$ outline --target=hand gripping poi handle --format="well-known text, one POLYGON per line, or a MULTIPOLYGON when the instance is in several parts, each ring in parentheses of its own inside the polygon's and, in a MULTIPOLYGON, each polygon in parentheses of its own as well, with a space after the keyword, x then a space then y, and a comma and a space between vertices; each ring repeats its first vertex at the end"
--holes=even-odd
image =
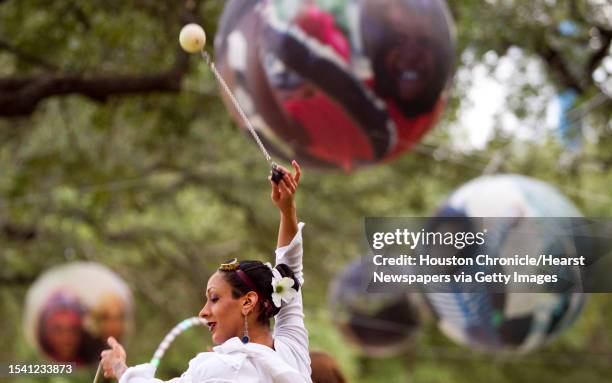
POLYGON ((175 339, 179 335, 186 330, 192 327, 200 325, 204 326, 207 325, 207 321, 205 319, 197 317, 192 317, 182 321, 178 324, 165 336, 163 340, 158 347, 153 356, 150 362, 156 370, 161 359, 170 345, 175 339))
POLYGON ((272 171, 271 180, 278 184, 285 174, 282 170, 280 170, 276 164, 277 163, 273 163, 272 166, 272 171))

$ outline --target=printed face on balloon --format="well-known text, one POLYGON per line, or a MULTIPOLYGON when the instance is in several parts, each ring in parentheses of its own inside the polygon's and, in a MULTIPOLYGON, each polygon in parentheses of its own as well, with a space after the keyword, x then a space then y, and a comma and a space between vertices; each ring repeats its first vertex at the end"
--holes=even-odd
POLYGON ((96 306, 93 307, 89 314, 91 322, 94 322, 92 327, 100 339, 106 339, 111 336, 120 340, 125 333, 126 325, 126 310, 124 302, 117 294, 108 293, 101 297, 96 306))
POLYGON ((131 319, 131 295, 127 286, 121 279, 105 266, 89 262, 76 262, 57 266, 47 271, 30 287, 26 300, 24 325, 28 341, 50 360, 58 362, 73 362, 80 366, 98 362, 101 351, 107 347, 106 340, 110 336, 123 341, 129 331, 131 319))
POLYGON ((389 98, 398 105, 405 117, 414 117, 431 111, 447 86, 452 73, 452 68, 454 60, 451 28, 446 21, 444 9, 435 7, 435 2, 381 0, 366 0, 360 20, 361 31, 365 52, 372 63, 376 93, 385 98, 389 98))
POLYGON ((348 171, 374 163, 387 161, 406 151, 434 126, 446 102, 446 95, 454 67, 454 47, 451 18, 443 0, 350 0, 324 1, 320 0, 258 1, 245 6, 242 2, 236 0, 228 2, 220 23, 216 44, 218 63, 226 75, 239 80, 231 87, 251 106, 246 113, 276 156, 296 158, 308 166, 322 168, 339 168, 348 171), (258 62, 249 61, 249 65, 231 65, 244 45, 250 57, 258 57, 258 62), (242 35, 245 44, 231 44, 235 35, 242 35))
POLYGON ((84 330, 83 327, 84 307, 77 297, 69 292, 60 290, 53 293, 41 311, 40 318, 38 325, 38 333, 40 345, 45 354, 56 361, 63 362, 79 361, 84 330))

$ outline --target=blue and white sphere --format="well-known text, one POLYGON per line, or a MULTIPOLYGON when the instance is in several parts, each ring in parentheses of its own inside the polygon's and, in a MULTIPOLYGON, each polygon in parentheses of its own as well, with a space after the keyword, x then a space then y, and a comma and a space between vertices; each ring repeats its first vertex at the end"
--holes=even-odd
MULTIPOLYGON (((582 215, 578 209, 555 188, 543 182, 520 175, 482 176, 467 183, 452 194, 430 221, 428 230, 472 230, 474 225, 483 223, 489 229, 484 247, 463 250, 461 256, 470 257, 485 253, 492 257, 505 257, 511 254, 553 254, 556 258, 588 254, 589 248, 580 224, 582 215), (548 220, 540 219, 546 217, 563 217, 548 220)), ((526 292, 517 284, 508 284, 502 292, 469 291, 462 285, 454 285, 450 292, 440 293, 426 288, 424 292, 427 300, 437 318, 440 330, 454 341, 474 349, 485 351, 525 353, 533 350, 552 340, 570 326, 580 314, 587 296, 574 290, 560 293, 547 290, 547 285, 526 292)), ((492 266, 471 266, 470 270, 457 268, 452 272, 470 271, 501 272, 507 275, 513 271, 536 274, 535 266, 492 266)), ((581 276, 577 267, 560 266, 553 270, 560 278, 580 284, 581 276)))

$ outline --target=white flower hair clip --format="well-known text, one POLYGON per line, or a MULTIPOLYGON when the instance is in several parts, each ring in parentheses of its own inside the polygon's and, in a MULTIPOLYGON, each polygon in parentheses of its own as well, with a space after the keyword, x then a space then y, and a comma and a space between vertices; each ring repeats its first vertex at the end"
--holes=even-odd
POLYGON ((273 289, 272 298, 274 305, 279 308, 281 307, 282 301, 289 303, 295 298, 297 294, 297 290, 293 288, 295 281, 291 278, 283 277, 277 269, 272 267, 270 263, 268 262, 264 264, 271 269, 273 276, 271 284, 273 289))

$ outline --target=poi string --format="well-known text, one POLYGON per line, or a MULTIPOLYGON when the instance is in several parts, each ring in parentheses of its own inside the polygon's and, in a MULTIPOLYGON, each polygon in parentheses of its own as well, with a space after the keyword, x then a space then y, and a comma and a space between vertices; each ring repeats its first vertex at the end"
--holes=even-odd
POLYGON ((238 101, 233 94, 223 78, 216 68, 209 54, 202 48, 201 54, 225 93, 230 99, 234 107, 239 114, 251 134, 255 140, 264 156, 271 167, 272 171, 272 180, 277 183, 282 179, 284 173, 277 168, 277 164, 272 161, 271 157, 262 142, 247 116, 246 115, 238 101))
POLYGON ((278 167, 276 163, 272 161, 271 157, 263 144, 256 131, 229 87, 221 75, 217 70, 213 61, 205 49, 206 35, 202 27, 195 23, 191 23, 184 26, 181 31, 179 37, 179 43, 184 50, 189 53, 195 53, 199 52, 211 70, 222 89, 230 99, 235 109, 238 113, 252 136, 258 145, 266 160, 269 164, 272 170, 272 174, 271 179, 278 184, 282 178, 284 174, 278 167))
POLYGON ((93 383, 97 383, 99 379, 100 375, 102 371, 102 362, 100 362, 97 369, 93 382, 93 383))
POLYGON ((158 347, 153 356, 150 362, 156 370, 169 345, 175 340, 175 338, 179 335, 186 330, 192 327, 200 325, 204 326, 207 325, 207 321, 205 319, 197 317, 192 317, 182 321, 173 328, 164 338, 158 347))

